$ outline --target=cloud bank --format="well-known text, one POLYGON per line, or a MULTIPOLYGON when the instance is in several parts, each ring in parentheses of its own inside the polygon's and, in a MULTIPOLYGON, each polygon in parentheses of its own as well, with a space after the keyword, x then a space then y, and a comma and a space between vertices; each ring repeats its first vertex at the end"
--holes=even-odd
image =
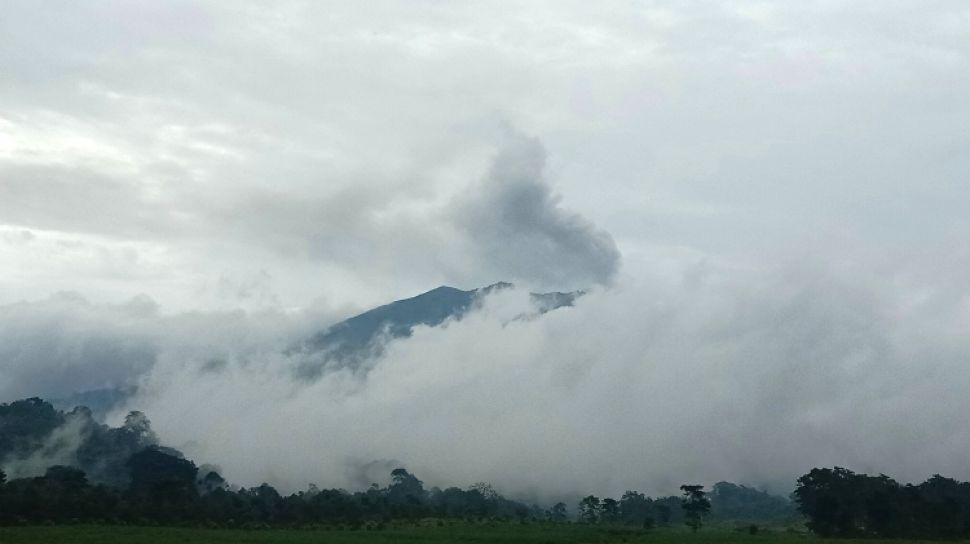
POLYGON ((283 347, 329 325, 334 319, 327 308, 312 306, 300 311, 286 312, 273 311, 253 312, 236 311, 199 313, 163 314, 152 299, 142 295, 122 304, 99 304, 90 302, 77 293, 65 292, 37 301, 0 306, 0 366, 4 378, 0 383, 0 397, 5 401, 31 396, 39 396, 49 400, 66 398, 76 393, 108 388, 119 389, 131 388, 165 359, 178 359, 188 363, 217 367, 225 358, 235 355, 257 356, 264 350, 281 351, 283 347))
MULTIPOLYGON (((394 341, 366 375, 337 370, 310 382, 291 372, 299 360, 280 351, 285 339, 305 334, 306 325, 278 314, 261 318, 189 315, 167 318, 145 326, 147 337, 155 339, 154 363, 137 377, 138 395, 112 417, 119 419, 127 409, 145 410, 162 442, 177 447, 196 460, 221 465, 228 479, 248 486, 267 481, 284 489, 300 489, 310 482, 357 488, 373 466, 400 462, 434 486, 489 481, 508 495, 548 499, 584 493, 616 494, 633 487, 654 494, 673 492, 685 480, 711 483, 724 478, 787 493, 796 477, 814 466, 835 464, 917 480, 937 471, 960 479, 970 476, 960 460, 970 441, 964 422, 964 396, 970 377, 964 362, 970 350, 962 330, 969 319, 965 305, 938 284, 922 284, 926 296, 917 301, 901 295, 894 282, 821 263, 801 262, 761 273, 707 264, 685 267, 679 276, 621 277, 613 288, 591 292, 574 306, 528 320, 513 320, 530 304, 523 290, 492 295, 480 310, 440 328, 419 328, 411 338, 394 341)), ((92 332, 64 327, 74 333, 45 338, 21 333, 16 344, 84 345, 92 332)), ((50 310, 51 300, 4 309, 8 319, 50 310)), ((104 307, 101 331, 131 319, 126 309, 104 307)), ((22 373, 17 388, 29 388, 31 374, 22 373)), ((65 321, 89 321, 91 309, 65 321)), ((71 373, 53 373, 66 382, 71 373)), ((98 366, 83 363, 96 376, 98 366)), ((114 375, 111 363, 102 372, 114 375)))

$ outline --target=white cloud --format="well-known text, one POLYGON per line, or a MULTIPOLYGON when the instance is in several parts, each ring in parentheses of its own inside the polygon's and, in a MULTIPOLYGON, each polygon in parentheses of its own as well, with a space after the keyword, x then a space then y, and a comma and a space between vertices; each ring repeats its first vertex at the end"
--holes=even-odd
MULTIPOLYGON (((653 246, 685 245, 717 257, 769 263, 791 248, 814 243, 816 231, 849 252, 874 245, 889 248, 905 235, 961 245, 963 183, 970 166, 959 151, 968 114, 966 6, 957 1, 916 8, 906 3, 803 3, 796 6, 741 4, 627 6, 605 13, 580 3, 534 3, 503 11, 484 6, 382 5, 376 10, 294 3, 265 7, 192 3, 66 5, 43 11, 28 3, 11 6, 3 22, 1 66, 9 84, 0 89, 0 223, 16 228, 59 230, 149 245, 173 259, 168 281, 139 288, 120 282, 107 297, 116 301, 143 291, 178 308, 194 306, 184 287, 269 272, 281 304, 293 307, 316 295, 361 307, 442 283, 475 286, 523 274, 523 260, 501 255, 483 267, 475 257, 488 248, 464 242, 441 207, 475 188, 500 140, 497 118, 539 139, 549 152, 545 175, 562 206, 614 236, 622 253, 650 251, 653 246)), ((564 268, 540 279, 575 284, 590 277, 573 263, 587 254, 580 251, 557 260, 564 268)), ((5 287, 0 300, 16 300, 23 283, 5 287)), ((84 291, 97 280, 80 277, 71 288, 84 291)))
POLYGON ((585 492, 617 494, 629 488, 667 494, 685 480, 710 482, 725 478, 764 486, 785 494, 798 476, 814 466, 835 464, 917 480, 937 471, 962 479, 970 476, 959 460, 970 439, 963 425, 962 398, 970 377, 961 361, 968 348, 957 324, 966 322, 965 304, 903 301, 890 282, 837 270, 823 264, 802 263, 771 272, 736 271, 710 265, 702 275, 685 269, 677 282, 654 277, 625 279, 612 289, 590 293, 574 308, 560 309, 535 320, 509 320, 524 311, 523 291, 508 292, 489 300, 483 309, 445 327, 417 330, 412 338, 394 342, 366 376, 334 371, 309 384, 294 378, 291 360, 275 355, 232 351, 222 372, 202 372, 192 358, 162 356, 131 406, 149 412, 161 437, 199 460, 219 463, 230 479, 251 484, 266 480, 289 490, 311 482, 356 487, 363 464, 393 458, 435 485, 453 485, 485 480, 516 496, 562 497, 585 492), (917 330, 929 311, 939 317, 931 335, 917 330))

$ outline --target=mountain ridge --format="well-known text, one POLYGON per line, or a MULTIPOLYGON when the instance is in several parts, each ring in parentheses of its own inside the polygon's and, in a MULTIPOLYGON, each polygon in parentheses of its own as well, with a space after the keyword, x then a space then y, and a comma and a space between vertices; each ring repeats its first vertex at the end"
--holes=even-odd
MULTIPOLYGON (((299 374, 305 377, 317 377, 326 367, 357 368, 367 359, 379 355, 383 350, 381 339, 392 339, 409 337, 416 326, 438 326, 450 319, 461 319, 479 299, 496 291, 515 288, 513 284, 506 282, 498 282, 484 287, 468 290, 443 285, 411 297, 394 301, 353 316, 335 324, 309 338, 297 350, 308 358, 300 365, 299 374)), ((577 298, 583 295, 584 291, 567 292, 530 293, 530 298, 535 305, 538 313, 542 314, 563 307, 572 306, 577 298)))
MULTIPOLYGON (((443 285, 411 297, 393 301, 349 317, 284 350, 284 354, 295 358, 294 372, 298 377, 308 380, 316 379, 329 369, 347 368, 354 371, 367 369, 365 362, 382 354, 387 341, 409 337, 416 326, 436 327, 451 319, 461 319, 485 296, 498 291, 515 288, 512 283, 498 282, 487 286, 468 290, 443 285)), ((97 420, 102 420, 114 409, 122 405, 137 393, 137 387, 129 383, 124 385, 108 385, 100 389, 77 391, 51 401, 59 409, 68 411, 79 405, 89 406, 97 420)), ((531 315, 540 315, 559 308, 571 306, 585 291, 530 293, 530 298, 535 308, 535 314, 521 315, 514 319, 527 318, 531 315)))

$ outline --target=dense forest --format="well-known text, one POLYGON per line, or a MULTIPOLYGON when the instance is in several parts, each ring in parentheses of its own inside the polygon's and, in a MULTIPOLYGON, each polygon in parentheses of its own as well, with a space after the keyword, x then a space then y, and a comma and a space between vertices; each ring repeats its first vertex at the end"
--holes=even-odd
POLYGON ((822 536, 854 537, 859 536, 929 538, 970 538, 970 484, 937 475, 918 485, 902 484, 885 475, 873 476, 858 474, 844 468, 836 467, 832 469, 814 469, 799 478, 794 495, 800 510, 807 519, 807 528, 822 536))
MULTIPOLYGON (((366 490, 323 489, 314 485, 286 496, 267 484, 249 488, 230 485, 213 466, 198 466, 175 449, 160 445, 147 417, 139 412, 131 412, 117 429, 96 421, 85 407, 63 412, 41 399, 33 398, 0 405, 0 467, 7 467, 7 473, 0 472, 0 524, 87 521, 119 523, 212 524, 222 526, 292 526, 321 523, 354 526, 385 523, 391 520, 428 518, 519 519, 633 524, 647 527, 686 521, 682 498, 676 496, 652 498, 633 490, 617 498, 589 496, 569 504, 559 502, 546 508, 505 498, 487 483, 476 483, 466 487, 428 488, 404 467, 392 470, 388 486, 373 484, 366 490)), ((740 520, 782 519, 794 512, 789 500, 743 486, 721 481, 708 494, 713 509, 703 515, 740 520)))
POLYGON ((366 490, 321 489, 314 485, 286 496, 267 484, 249 488, 230 485, 213 466, 198 466, 176 450, 160 445, 145 414, 132 411, 117 429, 95 421, 84 407, 64 413, 41 399, 33 398, 0 405, 0 468, 0 512, 0 524, 97 522, 101 523, 176 524, 243 527, 329 525, 381 527, 394 520, 441 519, 505 519, 635 525, 641 528, 684 523, 696 530, 709 518, 753 523, 802 517, 808 529, 821 536, 955 538, 970 538, 970 485, 937 475, 918 485, 900 484, 886 475, 870 476, 842 468, 814 469, 798 479, 792 501, 730 482, 719 482, 708 492, 698 485, 682 485, 683 495, 652 498, 633 490, 617 498, 588 495, 570 504, 559 502, 546 508, 505 498, 486 482, 465 487, 429 488, 405 467, 392 470, 388 486, 373 484, 366 490))

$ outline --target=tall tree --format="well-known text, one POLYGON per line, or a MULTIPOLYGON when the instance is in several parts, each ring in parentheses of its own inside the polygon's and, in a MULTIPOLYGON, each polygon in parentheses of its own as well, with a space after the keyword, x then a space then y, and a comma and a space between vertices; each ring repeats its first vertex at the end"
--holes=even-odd
POLYGON ((619 501, 620 517, 625 523, 642 524, 650 527, 653 523, 653 501, 641 493, 634 491, 626 491, 619 501))
POLYGON ((603 498, 601 505, 601 520, 605 522, 615 522, 619 520, 620 516, 620 510, 618 501, 612 498, 603 498))
POLYGON ((689 526, 695 532, 702 526, 703 518, 710 512, 711 504, 707 497, 702 485, 683 485, 679 487, 683 492, 683 496, 681 504, 685 514, 685 524, 689 526))
POLYGON ((568 516, 567 508, 566 504, 562 502, 558 502, 549 510, 548 515, 550 521, 558 522, 562 522, 566 520, 568 516))
POLYGON ((425 497, 426 493, 423 487, 423 482, 403 468, 396 468, 391 473, 392 482, 388 489, 388 494, 393 501, 402 502, 421 502, 425 497))
POLYGON ((599 520, 600 502, 600 498, 590 495, 581 500, 579 504, 579 516, 581 520, 587 523, 595 523, 599 520))
POLYGON ((819 536, 849 536, 857 531, 864 516, 865 506, 865 497, 863 493, 866 475, 856 475, 853 471, 840 467, 832 468, 815 468, 798 479, 794 495, 800 511, 808 518, 807 527, 819 536))

